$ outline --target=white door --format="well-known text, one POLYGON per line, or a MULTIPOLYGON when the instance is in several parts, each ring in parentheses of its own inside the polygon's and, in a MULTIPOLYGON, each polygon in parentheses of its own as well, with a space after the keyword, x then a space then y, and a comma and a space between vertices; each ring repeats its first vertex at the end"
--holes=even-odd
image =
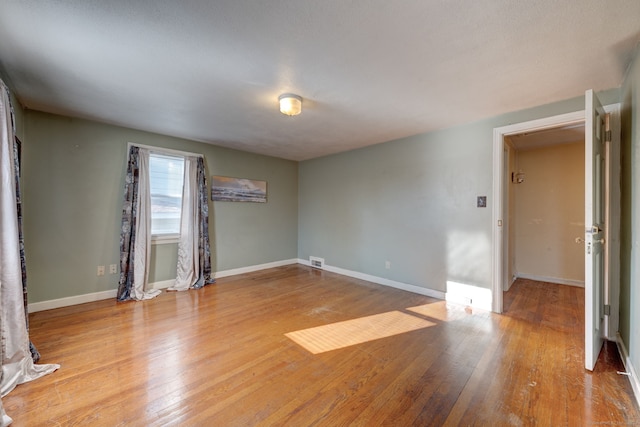
POLYGON ((591 89, 585 93, 585 367, 589 370, 593 370, 604 341, 603 325, 604 315, 604 248, 605 242, 604 238, 605 208, 604 204, 605 144, 605 126, 606 114, 601 104, 591 89))

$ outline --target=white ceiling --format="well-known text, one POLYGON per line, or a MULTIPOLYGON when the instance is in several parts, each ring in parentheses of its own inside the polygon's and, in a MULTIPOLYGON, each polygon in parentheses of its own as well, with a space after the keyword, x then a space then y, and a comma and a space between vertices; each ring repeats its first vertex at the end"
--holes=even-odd
POLYGON ((634 48, 640 39, 640 0, 403 0, 399 1, 377 0, 180 0, 1 0, 0 5, 0 72, 26 108, 90 119, 295 160, 308 159, 461 124, 512 111, 582 95, 585 89, 601 90, 620 86, 634 48), (277 111, 277 97, 287 91, 304 97, 302 115, 287 118, 277 111))

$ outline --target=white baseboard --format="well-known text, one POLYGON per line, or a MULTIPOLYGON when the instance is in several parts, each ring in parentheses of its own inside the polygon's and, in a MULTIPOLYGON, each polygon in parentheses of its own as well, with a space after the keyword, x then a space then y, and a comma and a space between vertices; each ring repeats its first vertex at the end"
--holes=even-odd
MULTIPOLYGON (((447 282, 447 292, 443 292, 375 276, 328 265, 324 264, 323 270, 332 272, 346 276, 364 280, 378 284, 391 287, 435 298, 458 304, 467 305, 489 311, 492 309, 492 293, 490 289, 483 288, 452 282, 447 282)), ((298 259, 299 264, 310 266, 309 260, 302 259, 298 259)))
POLYGON ((74 296, 28 304, 28 309, 29 313, 75 305, 107 299, 116 298, 117 293, 117 289, 110 290, 74 296))
POLYGON ((297 259, 288 259, 290 260, 285 260, 273 262, 257 265, 227 270, 215 272, 215 278, 219 278, 241 274, 253 272, 261 270, 294 264, 296 264, 300 261, 297 259))
POLYGON ((640 407, 640 380, 633 366, 629 357, 628 352, 624 343, 619 333, 618 333, 616 337, 616 341, 619 353, 625 367, 626 372, 630 374, 628 377, 630 382, 637 402, 640 407))
MULTIPOLYGON (((329 271, 334 273, 367 281, 374 283, 399 289, 427 296, 439 299, 445 299, 445 293, 430 289, 404 283, 367 274, 344 269, 325 264, 323 270, 329 271)), ((310 266, 310 260, 298 259, 297 262, 304 265, 310 266)))
MULTIPOLYGON (((221 278, 236 275, 258 271, 283 266, 290 265, 299 263, 297 259, 290 259, 288 260, 284 260, 262 264, 215 272, 213 275, 216 278, 221 278)), ((170 280, 162 281, 149 284, 153 289, 165 289, 175 284, 175 278, 170 280)))
MULTIPOLYGON (((74 296, 28 304, 28 309, 29 313, 70 306, 107 299, 116 298, 117 294, 117 289, 110 290, 74 296)), ((175 280, 168 280, 157 282, 149 283, 148 288, 151 289, 166 289, 174 284, 175 280)))
POLYGON ((551 277, 544 276, 532 275, 524 273, 517 273, 515 277, 526 279, 544 282, 554 283, 558 284, 579 287, 585 288, 585 285, 584 281, 551 277))
MULTIPOLYGON (((116 298, 117 293, 117 289, 114 289, 105 291, 92 293, 33 303, 28 304, 28 310, 30 313, 75 305, 107 299, 116 298)), ((244 273, 257 271, 270 268, 298 263, 298 259, 290 259, 281 261, 217 272, 215 273, 215 277, 218 278, 244 273)), ((175 283, 174 279, 150 283, 148 286, 151 289, 165 289, 171 286, 175 283)))
MULTIPOLYGON (((468 286, 463 290, 450 288, 447 293, 371 275, 324 264, 324 270, 386 286, 456 303, 468 305, 484 309, 491 310, 491 292, 487 289, 468 286)), ((116 298, 117 289, 33 303, 29 304, 29 313, 74 305, 106 299, 116 298)), ((287 265, 298 264, 310 266, 309 260, 297 259, 285 260, 234 269, 215 272, 215 278, 219 278, 258 271, 287 265)), ((151 289, 164 289, 173 285, 175 280, 167 280, 148 284, 151 289)))
POLYGON ((161 290, 173 286, 175 283, 175 279, 170 279, 172 280, 168 280, 150 283, 148 284, 148 288, 151 289, 161 290))

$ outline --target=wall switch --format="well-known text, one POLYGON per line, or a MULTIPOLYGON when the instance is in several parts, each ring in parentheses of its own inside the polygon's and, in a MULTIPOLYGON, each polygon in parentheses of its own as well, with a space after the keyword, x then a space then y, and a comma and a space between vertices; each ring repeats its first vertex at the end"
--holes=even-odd
POLYGON ((97 267, 97 276, 104 276, 105 272, 105 266, 103 265, 97 267))
POLYGON ((386 261, 385 263, 385 267, 386 269, 390 269, 391 267, 391 263, 390 261, 386 261))
POLYGON ((112 274, 116 274, 117 272, 117 265, 115 264, 110 264, 109 269, 109 273, 112 274))

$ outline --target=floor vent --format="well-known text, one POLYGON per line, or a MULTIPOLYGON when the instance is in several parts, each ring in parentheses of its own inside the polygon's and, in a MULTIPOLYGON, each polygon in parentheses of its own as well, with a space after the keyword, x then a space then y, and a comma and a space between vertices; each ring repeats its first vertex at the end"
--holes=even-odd
POLYGON ((310 266, 314 268, 323 269, 324 267, 324 260, 325 259, 311 256, 309 257, 310 265, 310 266))

